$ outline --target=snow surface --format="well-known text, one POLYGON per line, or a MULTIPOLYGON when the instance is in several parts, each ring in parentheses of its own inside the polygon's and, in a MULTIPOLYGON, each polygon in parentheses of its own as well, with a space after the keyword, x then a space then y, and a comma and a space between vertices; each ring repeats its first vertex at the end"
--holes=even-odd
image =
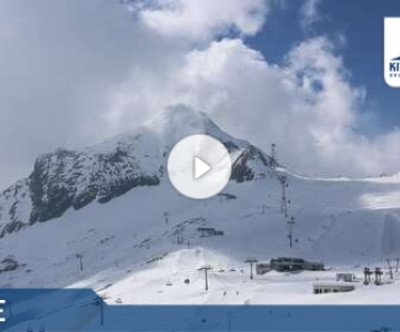
POLYGON ((400 251, 397 239, 400 229, 398 212, 400 201, 389 209, 381 208, 382 200, 399 191, 398 184, 359 182, 318 181, 293 178, 289 183, 288 194, 291 201, 290 212, 297 217, 294 233, 299 242, 289 249, 285 221, 280 209, 279 183, 273 178, 267 178, 240 184, 231 183, 224 191, 238 197, 230 200, 220 196, 204 201, 195 201, 179 196, 166 181, 158 188, 137 188, 106 204, 92 204, 81 210, 70 210, 61 218, 38 224, 0 239, 0 251, 4 256, 13 255, 24 265, 15 271, 0 274, 0 287, 90 287, 107 297, 110 303, 344 303, 399 303, 394 295, 400 284, 379 286, 358 284, 356 291, 344 294, 312 295, 312 284, 316 281, 335 281, 335 271, 354 270, 360 279, 363 266, 380 266, 384 258, 396 258, 400 251), (249 266, 243 261, 250 256, 265 260, 282 255, 299 256, 323 262, 335 270, 289 274, 272 272, 249 281, 249 266), (202 238, 197 230, 202 225, 225 231, 224 236, 202 238), (214 267, 210 272, 210 291, 204 292, 204 274, 196 269, 206 264, 214 267), (183 244, 177 244, 176 228, 183 227, 183 244), (84 270, 80 273, 76 253, 83 254, 84 270), (365 203, 365 195, 375 198, 365 203), (186 278, 190 279, 190 285, 183 283, 186 278), (163 213, 168 212, 168 224, 163 213))
MULTIPOLYGON (((356 290, 348 293, 316 295, 312 294, 312 285, 317 282, 334 282, 337 271, 352 271, 361 280, 364 266, 385 268, 384 281, 389 281, 385 260, 400 257, 400 181, 398 176, 372 179, 316 179, 298 176, 281 168, 267 170, 254 160, 255 180, 240 183, 230 182, 221 195, 202 201, 185 198, 173 189, 166 176, 162 177, 160 186, 134 188, 123 195, 104 204, 94 202, 78 210, 70 209, 59 218, 25 228, 0 239, 1 260, 10 255, 15 257, 20 264, 18 270, 0 273, 0 288, 35 287, 91 287, 112 304, 150 303, 157 304, 254 304, 269 303, 273 304, 400 303, 400 298, 394 295, 400 290, 400 274, 395 273, 395 281, 381 286, 364 286, 362 282, 355 282, 356 290), (265 261, 278 256, 294 256, 322 262, 331 270, 315 272, 289 273, 271 272, 249 280, 249 266, 243 260, 252 257, 265 261), (294 235, 295 243, 293 248, 289 248, 287 224, 281 209, 281 186, 277 178, 284 175, 288 178, 289 215, 295 217, 294 235), (201 237, 197 227, 211 227, 224 232, 223 236, 201 237), (210 288, 207 293, 204 289, 204 272, 197 270, 205 264, 214 267, 209 273, 210 288), (83 255, 84 270, 79 272, 78 254, 83 255), (178 244, 177 231, 181 229, 183 240, 178 244)), ((124 135, 88 149, 87 151, 111 151, 117 142, 129 142, 140 139, 143 144, 135 145, 138 158, 145 168, 152 169, 166 158, 162 155, 181 135, 206 132, 236 143, 242 149, 249 143, 234 139, 211 124, 204 127, 204 114, 193 118, 183 112, 185 126, 172 116, 146 124, 140 135, 124 135)), ((27 211, 30 203, 25 201, 27 211)))

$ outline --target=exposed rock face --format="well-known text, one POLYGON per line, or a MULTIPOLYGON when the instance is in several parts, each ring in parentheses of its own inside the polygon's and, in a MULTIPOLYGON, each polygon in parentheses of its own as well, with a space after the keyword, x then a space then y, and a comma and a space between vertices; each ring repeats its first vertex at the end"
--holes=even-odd
POLYGON ((244 149, 236 160, 233 164, 232 168, 231 179, 239 182, 250 181, 254 179, 257 174, 257 172, 261 173, 273 170, 278 165, 274 159, 268 156, 258 149, 252 145, 250 145, 244 149))
POLYGON ((170 110, 153 123, 138 130, 133 134, 122 135, 98 145, 77 151, 61 149, 37 158, 32 172, 28 178, 19 181, 0 194, 0 237, 20 230, 26 226, 60 217, 70 208, 78 210, 93 202, 106 203, 136 187, 149 186, 158 186, 162 180, 166 178, 165 169, 170 148, 180 139, 190 134, 199 133, 211 135, 218 139, 227 147, 233 161, 231 180, 238 182, 251 181, 259 174, 269 172, 277 165, 274 160, 247 142, 235 139, 218 128, 206 115, 181 108, 170 110))
POLYGON ((20 266, 15 258, 10 256, 11 257, 7 257, 0 262, 0 273, 3 272, 11 271, 15 270, 20 266))
POLYGON ((134 187, 141 186, 154 186, 160 183, 159 174, 155 172, 144 173, 134 155, 130 146, 117 144, 116 149, 110 153, 102 154, 93 153, 86 151, 81 153, 65 150, 59 150, 52 154, 48 154, 41 157, 36 161, 33 172, 29 178, 29 185, 33 206, 30 218, 31 225, 37 221, 45 221, 59 217, 70 207, 80 209, 96 199, 100 203, 104 203, 123 194, 134 187))
POLYGON ((123 142, 116 142, 114 149, 101 152, 90 148, 82 151, 74 151, 59 149, 53 153, 42 155, 36 160, 33 171, 29 177, 18 182, 0 194, 0 217, 1 225, 0 238, 8 233, 12 233, 37 222, 44 222, 61 216, 68 208, 80 209, 94 201, 104 203, 127 192, 131 189, 140 186, 157 186, 160 182, 160 168, 143 167, 135 155, 135 148, 123 142))

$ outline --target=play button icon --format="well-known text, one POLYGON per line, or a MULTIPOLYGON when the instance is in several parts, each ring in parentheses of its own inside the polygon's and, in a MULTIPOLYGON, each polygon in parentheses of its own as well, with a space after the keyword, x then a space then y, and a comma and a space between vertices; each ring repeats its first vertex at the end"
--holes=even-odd
POLYGON ((180 141, 175 145, 170 153, 168 160, 168 175, 173 186, 182 194, 188 197, 196 199, 203 199, 211 197, 219 193, 226 186, 229 181, 231 173, 231 161, 229 153, 223 144, 213 137, 206 135, 193 135, 185 138, 180 141))
POLYGON ((200 178, 204 175, 208 173, 212 168, 211 166, 200 158, 196 156, 195 155, 193 159, 193 163, 194 179, 196 180, 200 178))

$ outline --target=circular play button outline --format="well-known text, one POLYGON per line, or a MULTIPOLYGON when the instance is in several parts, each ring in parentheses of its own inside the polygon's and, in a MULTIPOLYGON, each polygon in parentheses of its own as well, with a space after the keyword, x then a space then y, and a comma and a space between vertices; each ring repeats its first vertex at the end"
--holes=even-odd
POLYGON ((214 196, 224 189, 228 183, 231 175, 232 164, 230 156, 228 151, 222 143, 209 135, 198 134, 185 137, 174 146, 169 154, 167 166, 169 179, 176 190, 185 196, 195 199, 205 199, 214 196))

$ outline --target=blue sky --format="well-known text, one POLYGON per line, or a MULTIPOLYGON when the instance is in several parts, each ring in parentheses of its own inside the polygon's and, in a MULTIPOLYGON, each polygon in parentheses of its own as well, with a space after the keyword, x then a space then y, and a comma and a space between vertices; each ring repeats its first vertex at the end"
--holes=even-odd
POLYGON ((253 47, 261 51, 268 60, 274 62, 279 62, 294 45, 306 38, 319 35, 327 35, 331 40, 336 41, 337 51, 343 59, 345 66, 351 73, 350 81, 356 86, 365 86, 367 93, 366 106, 360 111, 368 113, 368 118, 373 117, 373 125, 359 122, 357 129, 369 135, 379 134, 400 126, 400 89, 388 88, 383 79, 383 17, 388 16, 400 16, 400 0, 323 0, 318 5, 318 18, 310 29, 302 30, 299 18, 300 7, 305 3, 301 1, 285 1, 282 10, 276 10, 269 18, 267 23, 256 36, 248 38, 247 42, 253 47), (345 37, 345 43, 340 40, 345 37))

